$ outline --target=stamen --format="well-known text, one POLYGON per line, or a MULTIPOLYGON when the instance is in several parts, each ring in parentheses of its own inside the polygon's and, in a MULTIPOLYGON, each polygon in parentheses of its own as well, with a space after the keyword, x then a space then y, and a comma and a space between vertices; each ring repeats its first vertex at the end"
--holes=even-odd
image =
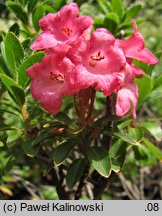
POLYGON ((71 35, 73 31, 71 30, 67 27, 63 27, 62 30, 67 36, 70 36, 71 35))
POLYGON ((90 58, 94 61, 100 61, 104 59, 106 57, 102 56, 101 57, 101 53, 100 50, 96 56, 91 56, 90 58))
POLYGON ((60 82, 64 82, 64 78, 63 75, 59 74, 55 74, 52 72, 50 72, 50 78, 51 80, 55 80, 60 82))

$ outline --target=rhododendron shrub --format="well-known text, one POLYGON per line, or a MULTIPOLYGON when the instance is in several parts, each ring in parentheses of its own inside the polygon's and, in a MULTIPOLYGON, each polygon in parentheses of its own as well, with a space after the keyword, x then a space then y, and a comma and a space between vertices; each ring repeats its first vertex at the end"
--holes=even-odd
MULTIPOLYGON (((0 167, 0 174, 5 175, 10 169, 17 182, 19 172, 12 172, 12 168, 15 164, 23 169, 25 163, 29 166, 30 175, 24 174, 25 182, 30 180, 31 174, 37 186, 32 194, 30 185, 24 184, 33 199, 43 199, 42 184, 52 185, 52 189, 59 199, 102 199, 105 191, 113 200, 111 185, 121 185, 119 191, 126 190, 123 185, 124 177, 130 172, 130 163, 133 170, 134 166, 137 172, 140 167, 140 173, 134 181, 140 184, 131 189, 141 188, 141 168, 147 166, 153 170, 152 166, 157 165, 162 158, 162 154, 159 147, 162 139, 162 130, 160 126, 160 117, 152 114, 159 109, 152 109, 151 104, 156 90, 161 84, 161 76, 157 64, 161 53, 149 44, 149 40, 146 42, 138 29, 142 20, 136 17, 141 7, 136 4, 127 9, 120 0, 116 1, 91 1, 83 4, 79 0, 81 7, 73 2, 62 4, 66 1, 44 1, 7 1, 6 6, 10 11, 12 17, 16 16, 16 22, 7 33, 0 31, 0 104, 1 123, 0 132, 0 161, 6 163, 2 172, 0 167), (91 10, 86 10, 86 4, 90 4, 95 2, 97 12, 91 13, 91 10)), ((125 198, 130 198, 133 194, 128 186, 128 194, 125 198)), ((142 199, 142 192, 134 198, 142 199)), ((2 189, 0 184, 0 191, 7 191, 2 189)), ((132 179, 128 177, 129 183, 132 179)), ((20 178, 19 183, 23 182, 20 178)))

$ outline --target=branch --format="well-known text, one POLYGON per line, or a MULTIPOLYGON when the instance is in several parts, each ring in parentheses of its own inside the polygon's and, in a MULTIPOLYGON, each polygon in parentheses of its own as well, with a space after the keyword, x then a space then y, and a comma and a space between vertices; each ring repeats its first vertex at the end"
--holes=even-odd
MULTIPOLYGON (((109 115, 110 117, 113 113, 113 105, 112 96, 108 96, 110 97, 107 97, 106 109, 105 113, 105 117, 108 117, 109 119, 109 115)), ((103 147, 107 150, 109 150, 110 146, 111 148, 112 142, 112 136, 110 135, 104 135, 103 138, 102 143, 103 147)), ((108 124, 107 124, 105 129, 111 134, 113 133, 113 121, 109 121, 108 124)))
POLYGON ((144 190, 144 170, 140 165, 140 171, 139 169, 140 173, 140 199, 143 200, 145 199, 144 190))
POLYGON ((128 184, 124 176, 120 171, 118 174, 117 174, 120 180, 124 190, 129 198, 129 199, 134 200, 139 200, 140 199, 139 194, 136 193, 134 189, 133 189, 131 185, 128 184))
POLYGON ((77 200, 79 200, 82 194, 83 189, 85 185, 87 177, 88 177, 89 172, 89 168, 90 168, 89 164, 88 164, 85 169, 81 178, 76 192, 75 197, 74 199, 77 200))
POLYGON ((57 193, 60 200, 69 200, 69 194, 65 189, 62 183, 62 179, 59 179, 57 172, 57 170, 56 170, 57 168, 54 168, 52 171, 53 178, 55 182, 54 182, 55 184, 57 193))
POLYGON ((105 178, 101 176, 95 171, 97 176, 96 177, 96 184, 94 184, 93 195, 94 193, 94 200, 100 200, 102 197, 102 195, 104 191, 107 187, 108 183, 108 178, 105 178))
MULTIPOLYGON (((65 189, 63 183, 63 182, 65 178, 65 176, 63 172, 63 165, 61 165, 61 166, 57 168, 53 168, 50 172, 53 177, 55 186, 56 186, 56 190, 59 198, 61 200, 68 200, 69 198, 69 194, 65 189)), ((51 162, 48 158, 44 157, 39 155, 39 156, 36 157, 42 160, 45 162, 50 164, 51 162)), ((51 163, 51 167, 53 166, 51 163)))
MULTIPOLYGON (((108 178, 105 178, 101 176, 95 171, 94 171, 93 175, 94 181, 95 179, 96 185, 94 187, 93 191, 94 195, 94 199, 97 200, 97 199, 101 199, 102 195, 104 191, 107 187, 108 183, 108 178)), ((109 135, 103 135, 102 144, 102 145, 105 149, 107 151, 109 150, 112 144, 112 135, 111 135, 113 132, 113 121, 110 120, 104 129, 105 130, 106 130, 111 134, 109 135)), ((105 118, 108 118, 108 120, 111 115, 112 117, 113 112, 113 105, 112 96, 108 96, 110 97, 107 97, 107 100, 105 114, 105 118)))

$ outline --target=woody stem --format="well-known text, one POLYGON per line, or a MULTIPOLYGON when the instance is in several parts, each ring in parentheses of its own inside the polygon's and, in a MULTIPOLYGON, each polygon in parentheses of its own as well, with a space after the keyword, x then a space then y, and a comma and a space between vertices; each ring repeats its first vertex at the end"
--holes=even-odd
POLYGON ((90 96, 90 103, 88 111, 88 114, 86 118, 88 121, 89 118, 93 118, 94 107, 95 95, 96 91, 92 88, 89 90, 91 91, 90 96))
POLYGON ((73 97, 75 110, 78 117, 80 117, 80 111, 78 107, 77 95, 74 95, 73 97))
MULTIPOLYGON (((96 172, 94 173, 93 174, 95 182, 93 193, 94 194, 94 198, 95 200, 99 199, 103 198, 101 197, 104 191, 107 187, 108 183, 108 178, 105 178, 101 176, 96 172)), ((113 123, 112 121, 108 121, 108 123, 105 127, 104 130, 108 131, 109 133, 109 135, 104 135, 102 141, 102 145, 105 149, 107 152, 110 148, 112 143, 113 123)), ((112 114, 113 112, 113 101, 112 96, 108 96, 106 100, 107 100, 106 105, 105 117, 109 118, 112 114)))
MULTIPOLYGON (((109 133, 109 135, 104 135, 103 138, 102 142, 103 146, 106 150, 109 150, 110 146, 111 148, 112 143, 112 139, 113 125, 113 121, 108 121, 108 123, 105 128, 109 133)), ((106 106, 105 117, 109 117, 108 118, 112 115, 113 111, 113 103, 112 96, 110 96, 106 98, 107 102, 106 101, 106 106)))

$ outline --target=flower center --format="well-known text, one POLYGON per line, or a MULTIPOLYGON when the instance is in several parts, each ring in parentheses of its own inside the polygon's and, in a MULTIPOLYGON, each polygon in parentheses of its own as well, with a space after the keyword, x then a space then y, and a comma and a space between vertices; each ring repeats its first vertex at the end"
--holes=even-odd
POLYGON ((60 74, 55 74, 52 72, 50 72, 50 78, 53 82, 55 80, 61 82, 61 83, 64 82, 64 76, 60 74))
POLYGON ((90 62, 89 62, 91 66, 95 66, 96 62, 103 60, 105 57, 101 55, 101 53, 99 50, 96 56, 90 56, 90 62))
POLYGON ((90 58, 94 61, 100 61, 104 59, 106 57, 102 56, 101 57, 101 53, 100 50, 96 56, 91 56, 90 58))
POLYGON ((63 27, 62 30, 62 32, 66 34, 67 37, 68 35, 68 37, 74 32, 72 30, 67 27, 63 27))

